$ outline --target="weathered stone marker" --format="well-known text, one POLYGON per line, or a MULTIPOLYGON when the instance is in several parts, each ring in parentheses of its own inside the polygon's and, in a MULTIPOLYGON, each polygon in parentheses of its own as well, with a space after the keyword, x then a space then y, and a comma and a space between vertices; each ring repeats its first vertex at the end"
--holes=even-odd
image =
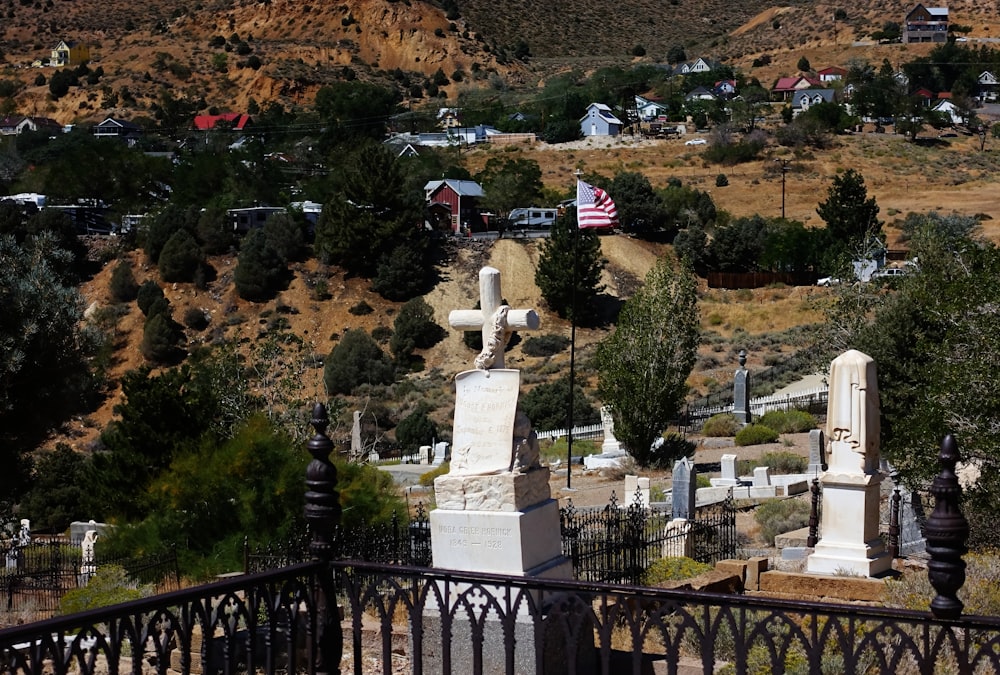
POLYGON ((831 364, 829 380, 830 386, 826 435, 830 450, 828 469, 821 477, 823 503, 820 538, 806 565, 807 572, 827 574, 852 574, 870 577, 888 571, 892 561, 879 534, 880 485, 884 477, 879 471, 880 429, 880 405, 875 364, 872 358, 854 349, 838 356, 831 364))

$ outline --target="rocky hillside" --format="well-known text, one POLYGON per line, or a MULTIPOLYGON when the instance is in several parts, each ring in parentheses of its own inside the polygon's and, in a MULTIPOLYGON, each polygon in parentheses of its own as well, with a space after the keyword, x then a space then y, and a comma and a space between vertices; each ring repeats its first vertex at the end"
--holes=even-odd
MULTIPOLYGON (((552 71, 629 63, 640 45, 647 54, 637 61, 663 62, 670 47, 682 46, 689 56, 712 56, 747 69, 754 58, 768 53, 775 68, 753 73, 765 81, 779 70, 793 71, 800 54, 811 54, 818 63, 839 63, 852 55, 838 53, 889 20, 900 21, 907 6, 884 0, 869 0, 849 6, 800 1, 778 4, 768 0, 742 2, 671 0, 665 3, 643 0, 622 4, 589 2, 533 3, 521 0, 500 3, 472 0, 439 4, 414 0, 344 0, 339 3, 216 0, 202 3, 148 1, 136 13, 134 5, 117 0, 96 3, 8 0, 0 27, 0 80, 18 80, 26 86, 7 107, 22 113, 52 116, 62 123, 103 119, 107 114, 141 118, 165 91, 176 97, 204 98, 206 105, 223 110, 246 110, 252 99, 262 105, 275 100, 288 107, 309 105, 319 86, 343 78, 385 79, 392 74, 418 84, 440 71, 451 81, 441 89, 452 100, 466 87, 529 87, 552 71), (32 61, 46 57, 60 39, 91 44, 93 65, 102 67, 104 76, 92 84, 84 82, 58 101, 52 101, 46 84, 35 84, 40 75, 49 78, 54 70, 30 68, 32 61), (845 10, 847 19, 833 21, 837 9, 845 10)), ((953 21, 971 27, 970 37, 990 37, 1000 30, 997 4, 958 0, 949 4, 953 21)), ((909 48, 899 45, 888 57, 898 63, 909 48)), ((414 100, 416 106, 433 102, 414 100)))

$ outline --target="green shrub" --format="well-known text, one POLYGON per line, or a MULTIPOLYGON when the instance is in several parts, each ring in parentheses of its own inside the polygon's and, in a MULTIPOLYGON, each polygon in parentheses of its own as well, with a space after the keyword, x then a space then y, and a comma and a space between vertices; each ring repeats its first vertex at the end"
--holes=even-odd
POLYGON ((808 464, 806 458, 786 451, 763 453, 759 460, 740 460, 737 464, 737 472, 741 475, 749 475, 756 466, 766 466, 770 468, 772 474, 799 474, 805 472, 808 464))
POLYGON ((775 536, 798 529, 808 525, 810 508, 810 504, 806 501, 795 499, 781 499, 766 502, 758 507, 753 515, 760 528, 760 538, 769 545, 773 545, 775 536))
POLYGON ((100 567, 86 586, 68 591, 60 600, 60 613, 66 615, 122 603, 152 595, 152 589, 147 586, 139 587, 129 579, 125 569, 118 565, 105 565, 100 567))
POLYGON ((378 326, 372 329, 371 334, 372 338, 380 344, 387 344, 390 340, 393 334, 393 330, 386 326, 378 326))
POLYGON ((772 443, 776 442, 779 438, 779 434, 771 428, 758 423, 749 425, 737 432, 735 438, 735 444, 738 446, 745 446, 772 443))
POLYGON ((109 288, 113 300, 120 303, 135 300, 138 294, 139 287, 135 278, 130 264, 127 261, 123 260, 117 264, 112 273, 109 288))
MULTIPOLYGON (((958 597, 965 605, 964 613, 977 615, 992 616, 1000 615, 1000 586, 995 582, 1000 576, 1000 551, 988 551, 981 553, 970 553, 964 557, 967 564, 965 582, 958 592, 958 597)), ((887 606, 904 608, 920 611, 928 611, 930 601, 935 597, 936 592, 931 585, 926 572, 913 570, 906 572, 897 579, 888 579, 883 592, 884 601, 887 606)))
POLYGON ((524 343, 522 350, 526 355, 536 357, 547 357, 563 351, 570 345, 570 339, 564 336, 552 334, 530 337, 524 343))
POLYGON ((390 349, 396 361, 405 361, 409 359, 415 349, 425 349, 431 347, 443 338, 445 334, 443 328, 434 321, 433 308, 421 297, 416 297, 405 303, 401 308, 395 319, 390 344, 390 349))
POLYGON ((801 433, 817 427, 816 417, 806 411, 800 410, 774 410, 766 413, 756 422, 775 430, 780 434, 789 433, 801 433))
POLYGON ((158 259, 158 266, 161 279, 166 282, 190 282, 194 280, 195 274, 204 262, 201 250, 191 233, 184 229, 180 229, 173 233, 164 245, 158 259))
POLYGON ((353 389, 362 384, 391 384, 395 378, 395 370, 391 361, 379 346, 377 342, 362 329, 351 329, 345 332, 340 342, 331 350, 324 367, 324 382, 328 391, 333 394, 350 394, 353 389))
POLYGON ((396 441, 407 449, 418 448, 422 445, 430 445, 433 440, 438 437, 438 430, 436 424, 429 418, 424 410, 419 410, 404 418, 400 421, 395 430, 396 441))
POLYGON ((729 185, 728 177, 723 173, 721 173, 716 176, 715 185, 718 187, 724 187, 729 185))
POLYGON ((687 557, 668 557, 657 560, 648 566, 643 580, 645 585, 655 585, 663 582, 689 579, 712 570, 712 566, 708 564, 699 562, 687 557))
POLYGON ((192 306, 185 311, 183 319, 184 325, 194 330, 204 330, 209 324, 209 316, 202 310, 192 306))
POLYGON ((650 455, 650 459, 645 466, 652 468, 672 469, 674 461, 680 458, 693 456, 697 446, 680 434, 673 432, 668 432, 662 435, 663 442, 652 449, 650 455))
POLYGON ((362 300, 357 303, 348 309, 349 313, 356 316, 371 314, 374 310, 366 301, 362 300))
POLYGON ((419 485, 427 487, 432 486, 436 478, 447 474, 450 469, 450 462, 444 462, 439 466, 423 474, 419 478, 419 485))
POLYGON ((702 432, 705 437, 734 437, 743 426, 732 413, 719 413, 711 417, 705 422, 702 432))
POLYGON ((150 309, 156 300, 164 299, 164 294, 161 288, 155 281, 150 279, 139 286, 136 299, 138 307, 143 314, 148 317, 150 313, 150 309))
POLYGON ((277 293, 287 273, 286 263, 275 249, 262 229, 253 229, 243 240, 233 274, 233 280, 237 291, 241 298, 254 302, 261 302, 273 298, 277 293))

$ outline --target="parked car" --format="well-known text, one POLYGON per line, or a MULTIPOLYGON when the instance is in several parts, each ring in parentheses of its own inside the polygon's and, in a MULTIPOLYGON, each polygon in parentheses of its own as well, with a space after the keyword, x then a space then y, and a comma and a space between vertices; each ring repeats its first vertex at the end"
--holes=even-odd
POLYGON ((872 273, 871 277, 872 281, 889 280, 899 278, 906 275, 909 272, 903 268, 882 268, 872 273))
POLYGON ((839 285, 843 282, 840 278, 832 277, 825 277, 817 280, 816 285, 823 287, 827 287, 839 285))
POLYGON ((695 138, 687 141, 685 143, 686 146, 702 145, 707 144, 707 140, 703 138, 695 138))

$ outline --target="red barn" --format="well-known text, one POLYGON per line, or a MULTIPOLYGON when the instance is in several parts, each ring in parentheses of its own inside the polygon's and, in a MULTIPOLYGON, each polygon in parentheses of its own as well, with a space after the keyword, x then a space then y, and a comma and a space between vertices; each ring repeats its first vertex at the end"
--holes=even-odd
POLYGON ((481 211, 479 203, 484 195, 482 187, 474 181, 453 179, 429 181, 424 187, 426 204, 431 213, 438 213, 442 215, 448 229, 453 233, 484 232, 488 227, 488 216, 481 211))

